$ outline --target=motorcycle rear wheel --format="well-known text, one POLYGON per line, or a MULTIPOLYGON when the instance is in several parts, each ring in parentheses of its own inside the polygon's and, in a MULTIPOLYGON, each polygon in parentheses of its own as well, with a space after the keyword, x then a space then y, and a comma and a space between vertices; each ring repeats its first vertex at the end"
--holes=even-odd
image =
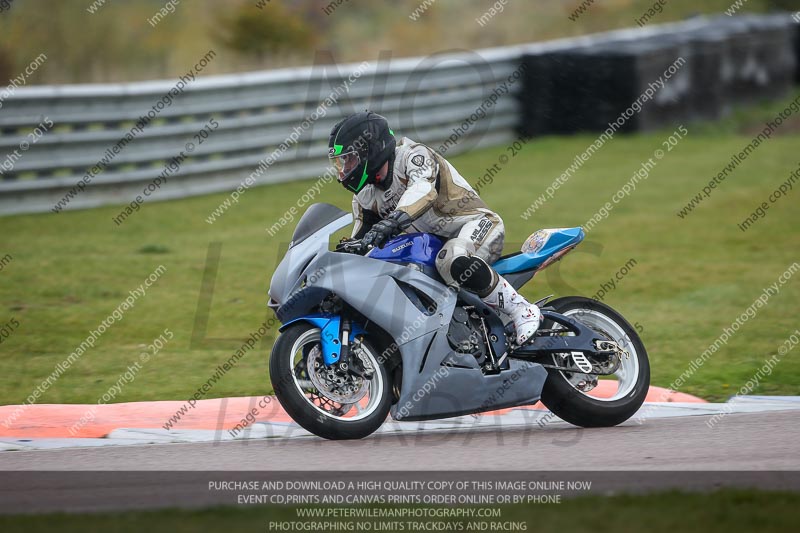
MULTIPOLYGON (((588 298, 574 296, 555 299, 547 305, 561 314, 574 318, 617 343, 629 353, 629 357, 623 356, 619 367, 613 377, 617 378, 617 392, 611 398, 599 398, 577 388, 584 375, 571 374, 555 369, 547 369, 549 375, 544 386, 541 399, 545 406, 560 418, 572 424, 583 427, 608 427, 617 425, 627 420, 636 413, 644 401, 649 389, 650 379, 649 360, 644 346, 635 328, 609 306, 588 298)), ((561 357, 553 354, 553 364, 564 366, 561 357)), ((545 322, 542 328, 552 328, 554 324, 545 322)))

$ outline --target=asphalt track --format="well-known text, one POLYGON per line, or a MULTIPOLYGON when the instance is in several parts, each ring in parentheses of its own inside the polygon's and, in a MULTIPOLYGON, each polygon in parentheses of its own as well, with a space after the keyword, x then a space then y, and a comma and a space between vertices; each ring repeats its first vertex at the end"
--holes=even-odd
POLYGON ((295 472, 347 472, 351 479, 368 473, 394 471, 503 471, 512 474, 543 472, 627 471, 632 472, 661 471, 661 475, 630 475, 617 478, 617 489, 712 488, 723 485, 753 485, 765 488, 800 490, 800 410, 745 414, 728 414, 719 424, 709 428, 707 416, 651 419, 641 424, 632 421, 614 428, 579 429, 562 422, 534 428, 398 435, 378 435, 359 441, 333 442, 315 438, 130 446, 24 451, 0 453, 0 466, 6 481, 0 489, 0 512, 40 511, 60 509, 87 510, 205 505, 228 502, 207 492, 208 471, 264 473, 268 471, 295 472), (91 474, 77 475, 47 483, 29 471, 128 471, 128 476, 104 475, 100 484, 91 474), (754 483, 752 475, 720 481, 712 476, 690 476, 690 471, 782 472, 754 483), (167 471, 174 475, 143 477, 132 492, 129 471, 167 471))
POLYGON ((582 429, 560 422, 526 430, 516 429, 398 435, 378 435, 359 441, 327 441, 317 438, 282 440, 257 440, 225 442, 25 451, 0 453, 0 470, 222 470, 226 471, 305 470, 508 470, 800 470, 800 410, 752 414, 730 414, 714 427, 707 427, 707 416, 647 420, 644 424, 630 422, 614 428, 582 429))

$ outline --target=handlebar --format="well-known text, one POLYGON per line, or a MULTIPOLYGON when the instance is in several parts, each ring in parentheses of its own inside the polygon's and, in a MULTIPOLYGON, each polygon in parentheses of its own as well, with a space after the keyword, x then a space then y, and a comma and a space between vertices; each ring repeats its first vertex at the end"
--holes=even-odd
POLYGON ((353 240, 341 240, 337 245, 335 251, 346 253, 351 253, 359 255, 364 255, 370 251, 374 246, 370 245, 365 245, 362 240, 357 239, 353 240))

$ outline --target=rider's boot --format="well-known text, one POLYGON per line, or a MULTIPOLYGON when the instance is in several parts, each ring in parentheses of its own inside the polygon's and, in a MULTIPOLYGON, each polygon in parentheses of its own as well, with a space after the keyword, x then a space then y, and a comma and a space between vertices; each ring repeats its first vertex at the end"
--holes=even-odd
POLYGON ((509 316, 513 321, 516 331, 517 344, 522 345, 531 339, 540 326, 541 320, 541 313, 538 306, 530 303, 515 290, 501 275, 493 290, 487 295, 482 298, 487 305, 509 316))

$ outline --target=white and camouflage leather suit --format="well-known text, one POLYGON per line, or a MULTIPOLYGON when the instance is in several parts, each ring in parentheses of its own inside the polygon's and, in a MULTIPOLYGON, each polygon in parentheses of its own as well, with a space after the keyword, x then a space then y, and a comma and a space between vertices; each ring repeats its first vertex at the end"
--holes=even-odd
MULTIPOLYGON (((414 222, 404 231, 431 233, 444 238, 446 242, 436 261, 436 266, 439 273, 448 284, 458 284, 452 273, 451 265, 457 257, 479 256, 490 265, 500 257, 504 240, 504 224, 499 215, 489 209, 470 185, 447 160, 426 146, 404 137, 397 144, 393 168, 393 178, 388 188, 384 190, 373 184, 369 184, 353 197, 354 226, 353 238, 361 238, 373 224, 383 219, 396 210, 405 212, 414 222)), ((492 280, 491 289, 496 284, 496 280, 492 280)))

